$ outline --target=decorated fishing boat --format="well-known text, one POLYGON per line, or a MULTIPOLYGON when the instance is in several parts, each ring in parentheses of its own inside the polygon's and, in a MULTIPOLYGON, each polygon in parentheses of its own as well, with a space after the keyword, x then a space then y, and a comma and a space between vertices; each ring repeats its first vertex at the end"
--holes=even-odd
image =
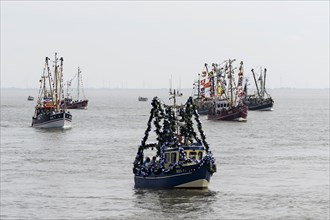
POLYGON ((208 65, 206 62, 204 65, 204 70, 203 68, 202 74, 198 73, 198 80, 194 82, 194 104, 196 105, 198 113, 201 115, 207 115, 210 107, 215 96, 214 87, 214 78, 211 70, 211 72, 208 71, 208 65))
POLYGON ((205 137, 196 107, 193 102, 192 97, 189 98, 185 105, 179 107, 175 105, 166 105, 161 103, 156 96, 151 103, 152 107, 145 135, 140 144, 134 163, 133 171, 136 188, 204 188, 208 187, 211 177, 216 170, 215 158, 213 156, 205 137), (147 142, 152 125, 152 121, 155 126, 156 142, 148 143, 147 142), (147 156, 147 151, 153 155, 151 158, 147 156), (197 125, 194 127, 193 116, 197 125), (196 126, 198 130, 199 136, 195 130, 196 126))
POLYGON ((220 64, 213 64, 213 69, 208 75, 212 76, 211 90, 214 94, 208 111, 208 119, 211 120, 239 121, 247 121, 248 108, 243 102, 244 95, 243 86, 243 62, 240 63, 237 86, 235 83, 234 74, 234 69, 231 64, 236 60, 230 60, 230 59, 220 64))
POLYGON ((149 99, 147 97, 143 97, 139 96, 138 99, 138 101, 147 101, 149 99))
POLYGON ((244 85, 246 85, 244 89, 246 94, 244 99, 244 103, 247 105, 249 110, 255 110, 266 111, 273 110, 274 101, 270 95, 266 90, 266 73, 267 69, 265 67, 263 73, 261 68, 260 73, 258 80, 257 82, 256 77, 256 75, 253 68, 251 71, 253 75, 254 80, 257 91, 257 93, 248 95, 247 92, 247 83, 244 85))
POLYGON ((63 98, 63 92, 62 94, 63 86, 62 84, 63 80, 63 58, 57 59, 57 53, 55 53, 55 58, 54 62, 53 71, 51 71, 48 62, 51 58, 46 57, 45 62, 45 67, 40 82, 40 86, 38 99, 34 115, 32 118, 32 127, 39 128, 71 128, 72 114, 60 106, 61 101, 63 98))
POLYGON ((82 77, 80 68, 78 66, 78 71, 76 75, 70 80, 67 83, 67 87, 66 96, 62 103, 61 102, 62 106, 64 106, 68 109, 87 109, 88 105, 88 98, 87 100, 84 91, 82 77), (77 88, 72 88, 73 82, 76 81, 77 88))

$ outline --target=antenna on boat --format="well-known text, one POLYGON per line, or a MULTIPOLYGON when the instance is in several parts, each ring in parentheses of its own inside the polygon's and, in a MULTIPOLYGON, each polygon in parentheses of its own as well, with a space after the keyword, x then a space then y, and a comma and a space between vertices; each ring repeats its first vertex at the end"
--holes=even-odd
POLYGON ((173 89, 173 92, 172 89, 172 74, 171 76, 171 83, 170 83, 171 85, 169 95, 170 93, 170 98, 168 99, 173 99, 174 103, 173 107, 176 108, 176 97, 181 97, 182 95, 181 91, 180 93, 178 89, 173 89))

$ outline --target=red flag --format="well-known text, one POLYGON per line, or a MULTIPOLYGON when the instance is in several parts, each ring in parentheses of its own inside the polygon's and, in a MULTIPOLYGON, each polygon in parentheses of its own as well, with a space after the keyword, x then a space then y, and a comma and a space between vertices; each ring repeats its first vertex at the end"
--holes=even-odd
POLYGON ((210 81, 206 83, 204 85, 205 88, 211 87, 211 82, 210 81))

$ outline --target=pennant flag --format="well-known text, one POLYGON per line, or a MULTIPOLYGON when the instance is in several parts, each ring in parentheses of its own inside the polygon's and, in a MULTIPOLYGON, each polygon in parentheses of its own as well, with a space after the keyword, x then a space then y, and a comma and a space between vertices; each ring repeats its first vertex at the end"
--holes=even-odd
POLYGON ((206 88, 212 87, 211 86, 211 81, 210 81, 204 84, 205 89, 206 88))

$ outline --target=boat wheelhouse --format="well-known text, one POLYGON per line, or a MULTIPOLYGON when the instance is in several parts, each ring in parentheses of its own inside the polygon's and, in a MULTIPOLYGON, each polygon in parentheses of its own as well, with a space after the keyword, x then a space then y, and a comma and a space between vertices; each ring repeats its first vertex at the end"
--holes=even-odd
POLYGON ((208 119, 213 120, 237 121, 246 121, 248 109, 246 105, 241 105, 239 104, 235 106, 231 106, 229 101, 226 99, 214 99, 212 107, 209 110, 208 115, 208 119))

